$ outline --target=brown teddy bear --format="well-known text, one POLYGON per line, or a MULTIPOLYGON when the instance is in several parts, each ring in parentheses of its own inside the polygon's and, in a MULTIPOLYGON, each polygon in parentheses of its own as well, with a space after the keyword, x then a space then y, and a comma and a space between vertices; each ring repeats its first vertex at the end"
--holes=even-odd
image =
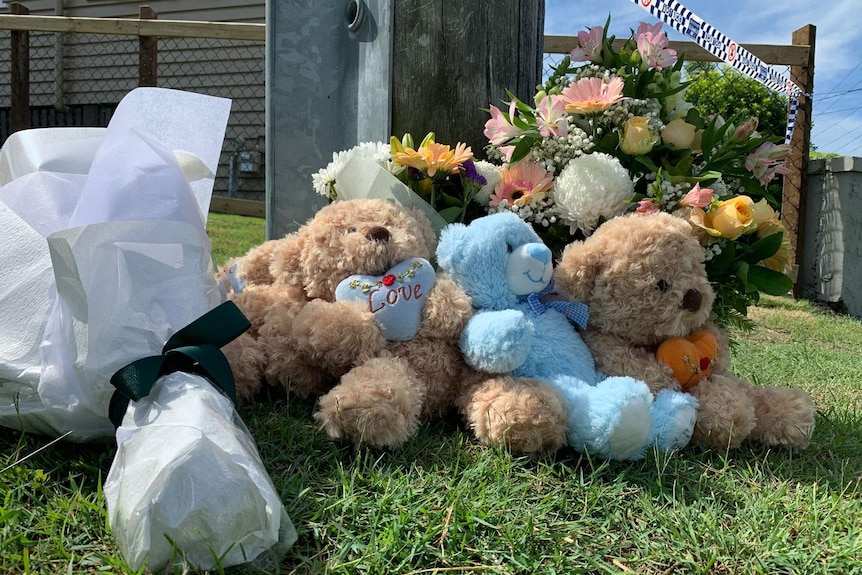
POLYGON ((436 273, 429 262, 436 242, 429 220, 419 212, 379 198, 336 202, 324 207, 300 229, 282 239, 265 242, 225 268, 224 283, 234 289, 231 297, 251 320, 251 330, 224 349, 236 376, 238 395, 247 400, 256 394, 263 380, 302 397, 319 397, 318 409, 314 416, 330 437, 375 446, 398 447, 414 434, 421 420, 439 416, 456 406, 481 442, 507 445, 516 451, 553 451, 565 444, 566 415, 562 402, 553 388, 536 380, 480 373, 468 367, 462 358, 457 340, 473 312, 469 297, 445 275, 436 273))
POLYGON ((686 220, 666 213, 648 215, 635 214, 614 218, 603 224, 587 240, 567 245, 555 273, 557 290, 565 297, 587 303, 590 312, 589 323, 585 338, 596 359, 597 367, 608 375, 628 375, 644 380, 655 393, 663 388, 686 389, 699 400, 699 409, 692 439, 694 443, 720 449, 738 447, 743 440, 756 441, 768 446, 804 449, 808 444, 814 428, 814 408, 811 398, 800 389, 751 385, 729 372, 730 352, 726 335, 709 320, 714 297, 703 262, 703 250, 686 220))

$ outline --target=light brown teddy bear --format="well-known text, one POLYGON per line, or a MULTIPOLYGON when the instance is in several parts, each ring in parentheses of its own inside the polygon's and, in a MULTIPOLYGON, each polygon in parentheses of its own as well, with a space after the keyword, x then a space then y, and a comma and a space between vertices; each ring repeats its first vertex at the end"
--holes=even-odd
POLYGON ((429 263, 436 241, 430 223, 422 213, 382 199, 339 201, 325 207, 297 231, 281 239, 265 242, 228 267, 234 300, 252 322, 251 330, 224 349, 236 377, 238 396, 247 400, 256 394, 263 380, 302 397, 319 397, 318 409, 314 416, 330 437, 374 446, 397 447, 414 434, 421 420, 440 416, 456 406, 479 439, 486 443, 505 444, 517 451, 553 451, 565 444, 566 415, 561 400, 554 389, 540 381, 475 372, 463 361, 457 341, 472 312, 471 299, 446 276, 435 272, 429 263))
POLYGON ((708 281, 703 259, 703 250, 686 220, 666 213, 647 215, 634 214, 615 218, 603 224, 585 241, 572 243, 565 249, 555 273, 557 291, 567 298, 584 302, 589 306, 589 324, 585 337, 600 370, 609 375, 628 375, 646 381, 654 393, 663 388, 682 389, 684 385, 700 401, 692 443, 719 449, 734 448, 746 440, 801 450, 807 446, 814 428, 814 408, 811 398, 799 389, 750 385, 729 371, 730 353, 726 334, 710 321, 714 293, 708 281), (676 362, 669 358, 657 359, 657 350, 689 348, 676 362), (680 365, 698 376, 689 381, 680 375, 680 365))

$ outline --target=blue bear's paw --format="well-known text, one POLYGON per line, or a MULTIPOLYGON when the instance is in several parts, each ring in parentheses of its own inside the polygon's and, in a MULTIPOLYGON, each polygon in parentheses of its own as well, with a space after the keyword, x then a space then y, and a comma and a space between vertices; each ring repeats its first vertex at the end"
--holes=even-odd
POLYGON ((508 373, 521 366, 526 360, 531 350, 534 331, 534 327, 531 322, 525 321, 523 312, 515 310, 502 310, 477 313, 471 318, 461 335, 460 344, 462 352, 468 364, 475 369, 491 373, 508 373))
POLYGON ((569 430, 568 434, 569 444, 577 449, 609 459, 620 460, 637 459, 643 456, 650 432, 652 395, 645 383, 628 377, 614 377, 603 380, 597 386, 590 386, 564 377, 558 382, 558 387, 568 403, 569 430))
POLYGON ((668 389, 660 391, 655 398, 651 412, 652 422, 648 444, 653 445, 663 451, 670 451, 682 449, 688 444, 691 438, 695 424, 698 404, 697 399, 692 395, 668 389))

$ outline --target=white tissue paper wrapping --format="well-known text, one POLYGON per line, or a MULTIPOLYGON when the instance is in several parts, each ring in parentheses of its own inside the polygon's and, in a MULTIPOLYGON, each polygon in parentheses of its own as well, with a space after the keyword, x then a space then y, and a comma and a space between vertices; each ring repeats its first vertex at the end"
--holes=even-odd
MULTIPOLYGON (((113 388, 108 380, 118 369, 142 357, 159 355, 168 337, 224 301, 217 286, 205 222, 231 101, 155 87, 132 90, 117 108, 108 128, 60 128, 17 132, 0 149, 0 225, 5 237, 0 244, 0 375, 0 425, 84 441, 115 434, 107 415, 113 388)), ((180 560, 206 570, 218 561, 224 567, 285 550, 296 539, 293 527, 261 462, 254 443, 229 401, 200 375, 174 374, 160 379, 147 399, 129 404, 122 427, 116 433, 119 448, 104 487, 112 530, 126 559, 136 569, 146 562, 153 569, 172 558, 164 555, 165 533, 175 542, 180 560), (230 477, 231 499, 252 506, 226 505, 219 482, 230 477), (218 517, 211 531, 201 528, 218 517)))
POLYGON ((265 564, 281 557, 296 538, 296 533, 261 462, 254 444, 228 398, 214 391, 213 387, 199 377, 181 371, 161 377, 150 395, 138 402, 134 410, 128 410, 121 426, 117 431, 119 449, 104 486, 112 530, 128 563, 135 570, 145 563, 153 570, 169 565, 175 558, 171 541, 176 542, 185 562, 199 569, 212 569, 217 564, 224 567, 252 561, 265 564), (164 450, 153 446, 170 446, 164 450))

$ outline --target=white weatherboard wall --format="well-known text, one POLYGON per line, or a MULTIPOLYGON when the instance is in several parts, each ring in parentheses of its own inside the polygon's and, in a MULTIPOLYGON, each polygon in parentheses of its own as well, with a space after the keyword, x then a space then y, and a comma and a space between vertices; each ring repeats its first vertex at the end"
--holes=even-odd
POLYGON ((862 317, 862 157, 841 157, 814 161, 809 164, 808 188, 805 230, 805 242, 800 271, 802 297, 832 304, 843 304, 848 313, 856 317, 862 317))

